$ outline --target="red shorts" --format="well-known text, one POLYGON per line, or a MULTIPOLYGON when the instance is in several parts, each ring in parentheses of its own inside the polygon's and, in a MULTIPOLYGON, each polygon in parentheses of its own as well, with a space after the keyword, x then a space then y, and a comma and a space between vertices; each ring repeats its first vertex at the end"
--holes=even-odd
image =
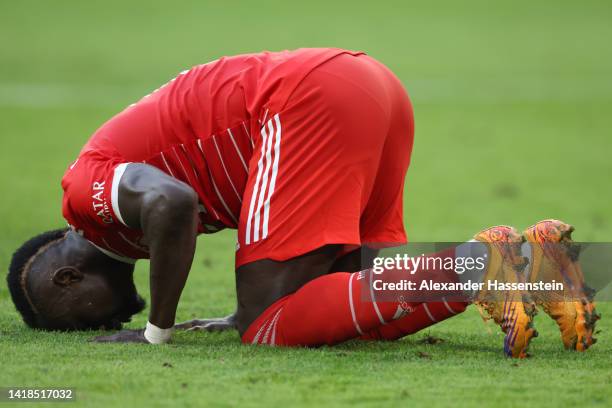
POLYGON ((293 92, 284 106, 275 111, 273 103, 261 116, 261 133, 249 164, 249 174, 239 219, 236 267, 261 259, 286 260, 309 252, 327 244, 346 244, 347 248, 364 245, 386 246, 405 243, 406 237, 403 222, 403 188, 413 146, 414 126, 412 106, 402 84, 389 69, 369 56, 342 54, 314 69, 293 92))

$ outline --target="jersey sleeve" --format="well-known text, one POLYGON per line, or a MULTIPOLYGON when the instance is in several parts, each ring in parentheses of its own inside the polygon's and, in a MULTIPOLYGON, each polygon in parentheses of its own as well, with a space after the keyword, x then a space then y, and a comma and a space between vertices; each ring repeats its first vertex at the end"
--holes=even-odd
POLYGON ((62 180, 62 187, 64 191, 62 210, 64 217, 72 228, 108 255, 123 261, 132 261, 138 258, 143 258, 144 247, 137 243, 141 236, 140 232, 129 228, 125 223, 121 215, 118 204, 118 190, 119 182, 129 163, 123 162, 119 159, 111 159, 98 157, 94 154, 84 154, 68 168, 62 180))

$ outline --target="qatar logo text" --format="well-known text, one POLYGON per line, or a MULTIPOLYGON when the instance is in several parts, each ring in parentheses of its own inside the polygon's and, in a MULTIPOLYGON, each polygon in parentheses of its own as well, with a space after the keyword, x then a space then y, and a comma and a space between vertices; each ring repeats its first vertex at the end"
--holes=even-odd
POLYGON ((113 219, 107 202, 104 194, 105 182, 94 182, 92 187, 93 191, 92 200, 93 209, 97 216, 100 217, 103 222, 107 224, 113 223, 113 219))

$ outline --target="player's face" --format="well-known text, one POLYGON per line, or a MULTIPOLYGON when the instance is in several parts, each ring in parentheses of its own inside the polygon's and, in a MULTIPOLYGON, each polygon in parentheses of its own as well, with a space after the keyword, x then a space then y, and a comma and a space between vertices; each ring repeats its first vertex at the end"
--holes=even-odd
POLYGON ((120 328, 122 322, 126 322, 134 314, 142 310, 144 303, 136 291, 133 281, 133 267, 110 259, 96 251, 83 248, 82 238, 66 239, 33 264, 28 276, 28 286, 39 313, 41 326, 48 329, 71 330, 106 328, 120 328))
POLYGON ((59 302, 47 303, 46 313, 50 328, 67 329, 83 329, 96 328, 116 329, 120 328, 122 322, 128 321, 132 314, 143 309, 138 305, 142 302, 135 290, 130 288, 130 283, 117 280, 113 281, 97 273, 90 273, 86 271, 83 275, 83 279, 79 282, 71 285, 69 289, 56 286, 48 290, 56 293, 50 294, 49 298, 57 298, 59 302))

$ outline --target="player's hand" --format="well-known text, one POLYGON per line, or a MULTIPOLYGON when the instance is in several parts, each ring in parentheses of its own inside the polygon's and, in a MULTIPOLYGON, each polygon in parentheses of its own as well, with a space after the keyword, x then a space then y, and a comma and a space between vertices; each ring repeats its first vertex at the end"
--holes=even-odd
POLYGON ((175 329, 180 329, 190 331, 198 331, 219 332, 223 331, 236 330, 235 315, 230 315, 222 318, 196 319, 180 323, 174 326, 175 329))
POLYGON ((145 343, 150 344, 144 336, 144 328, 139 330, 123 330, 115 333, 111 335, 99 336, 93 338, 89 341, 95 342, 106 343, 145 343))

